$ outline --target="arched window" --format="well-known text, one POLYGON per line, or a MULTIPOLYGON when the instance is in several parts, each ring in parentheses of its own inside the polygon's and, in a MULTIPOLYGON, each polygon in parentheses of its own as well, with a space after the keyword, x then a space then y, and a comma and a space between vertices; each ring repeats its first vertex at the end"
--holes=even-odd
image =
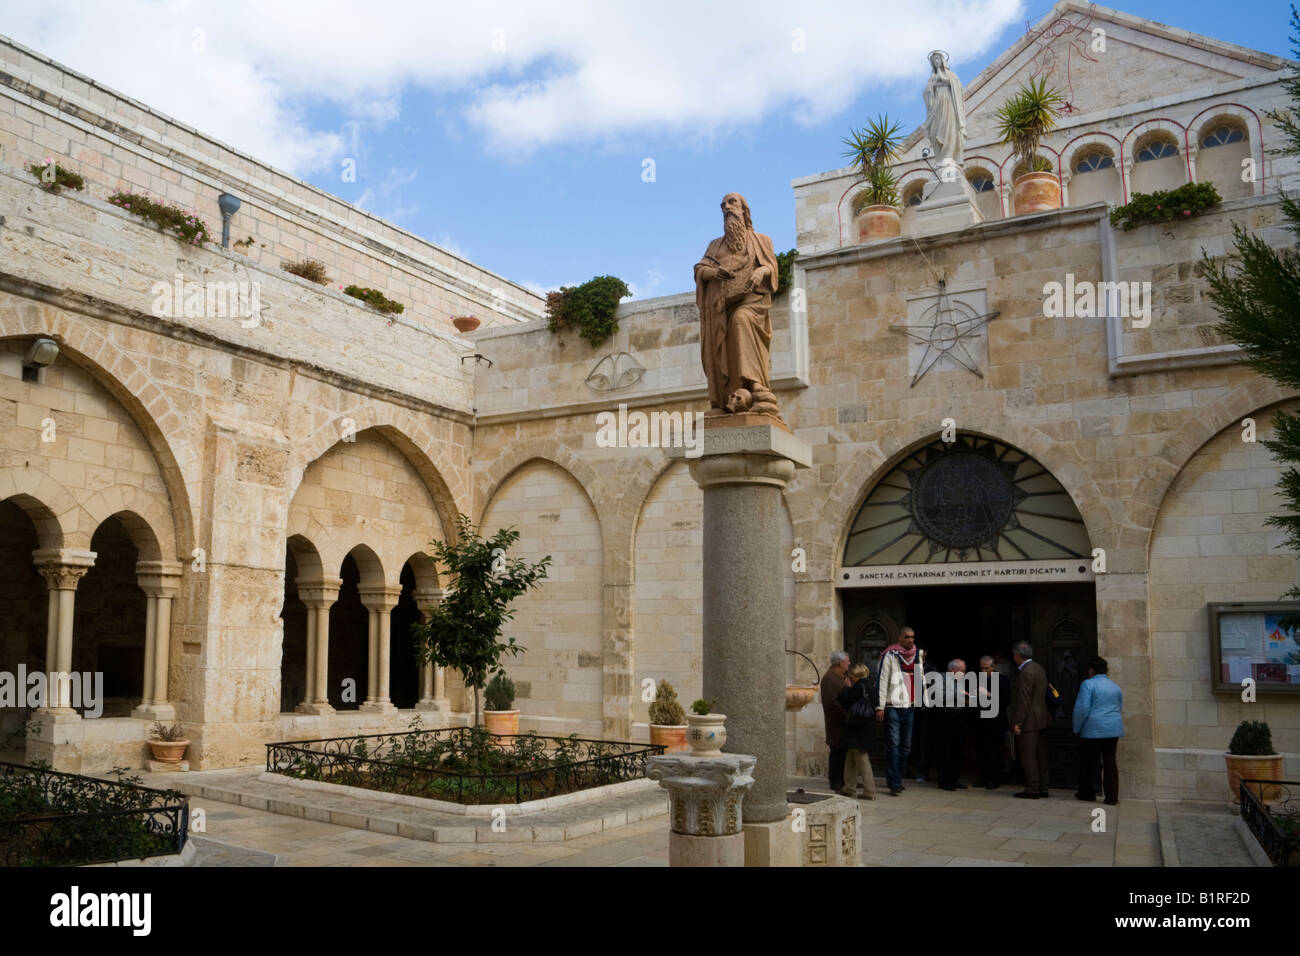
POLYGON ((1198 140, 1201 150, 1195 161, 1196 178, 1200 182, 1213 183, 1222 198, 1229 199, 1254 195, 1253 178, 1244 171, 1253 165, 1252 148, 1247 127, 1237 116, 1223 115, 1209 119, 1200 129, 1198 140))
POLYGON ((1202 148, 1211 148, 1244 141, 1247 137, 1245 132, 1238 126, 1225 124, 1217 126, 1202 136, 1200 144, 1202 148))
POLYGON ((1084 173, 1093 172, 1114 168, 1113 157, 1107 151, 1095 150, 1086 153, 1076 160, 1073 166, 1074 173, 1084 173))
POLYGON ((1176 156, 1178 151, 1176 143, 1171 140, 1159 139, 1152 139, 1136 153, 1136 162, 1147 162, 1176 156))
POLYGON ((959 435, 953 444, 935 440, 914 451, 878 482, 857 512, 845 546, 843 565, 849 567, 883 564, 917 564, 974 561, 1009 561, 1091 557, 1092 549, 1084 523, 1069 494, 1042 464, 1005 443, 971 435, 959 435))
POLYGON ((975 199, 977 207, 984 221, 1001 218, 1001 203, 996 188, 996 183, 992 174, 986 168, 974 167, 967 170, 967 180, 976 195, 975 199))
POLYGON ((1084 145, 1071 164, 1073 175, 1068 187, 1068 205, 1081 206, 1099 202, 1117 205, 1122 202, 1122 190, 1118 171, 1112 154, 1108 147, 1084 145))
POLYGON ((1130 189, 1132 193, 1150 193, 1161 190, 1171 190, 1187 183, 1187 165, 1179 150, 1178 144, 1173 134, 1165 130, 1156 130, 1137 140, 1133 151, 1134 163, 1130 189))

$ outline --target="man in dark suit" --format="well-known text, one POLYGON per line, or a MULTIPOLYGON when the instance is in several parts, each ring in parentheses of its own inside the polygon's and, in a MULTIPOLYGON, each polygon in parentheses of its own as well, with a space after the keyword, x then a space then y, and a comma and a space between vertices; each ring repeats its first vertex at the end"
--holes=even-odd
POLYGON ((850 656, 840 649, 831 653, 830 666, 820 683, 820 698, 824 714, 826 741, 829 748, 828 771, 828 782, 832 791, 838 792, 844 788, 844 772, 847 749, 844 738, 847 713, 839 701, 839 695, 845 684, 850 665, 850 656))
POLYGON ((1009 727, 1007 713, 1011 705, 1011 681, 998 670, 994 657, 986 655, 980 659, 981 685, 980 716, 975 722, 978 775, 977 785, 992 790, 999 789, 1004 770, 1006 735, 1009 727))
POLYGON ((1046 700, 1048 678, 1042 666, 1032 660, 1032 647, 1027 641, 1020 641, 1013 648, 1013 658, 1019 670, 1012 694, 1012 704, 1009 718, 1016 741, 1018 754, 1025 780, 1025 789, 1013 795, 1018 798, 1035 799, 1048 797, 1048 756, 1047 733, 1052 721, 1046 700))

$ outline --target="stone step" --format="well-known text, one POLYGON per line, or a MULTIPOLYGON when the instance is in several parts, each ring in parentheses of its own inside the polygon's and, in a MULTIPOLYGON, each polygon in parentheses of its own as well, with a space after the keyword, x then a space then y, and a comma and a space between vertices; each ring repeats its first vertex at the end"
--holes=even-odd
POLYGON ((668 794, 658 787, 531 813, 502 815, 495 822, 492 817, 475 817, 371 799, 351 788, 339 793, 298 787, 291 781, 264 779, 261 767, 180 774, 143 774, 147 786, 172 787, 190 796, 192 810, 204 801, 227 803, 293 817, 433 842, 458 843, 563 842, 668 813, 668 794))

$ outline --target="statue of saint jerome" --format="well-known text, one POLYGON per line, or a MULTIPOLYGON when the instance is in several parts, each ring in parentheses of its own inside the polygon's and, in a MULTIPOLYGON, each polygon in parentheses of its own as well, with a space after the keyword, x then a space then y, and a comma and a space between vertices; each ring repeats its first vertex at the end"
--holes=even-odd
POLYGON ((722 201, 724 235, 711 241, 701 261, 695 265, 696 299, 700 317, 702 362, 709 388, 710 408, 705 417, 748 412, 770 415, 780 420, 777 399, 770 389, 771 299, 778 286, 778 265, 770 237, 754 232, 749 206, 742 195, 729 192, 722 201))

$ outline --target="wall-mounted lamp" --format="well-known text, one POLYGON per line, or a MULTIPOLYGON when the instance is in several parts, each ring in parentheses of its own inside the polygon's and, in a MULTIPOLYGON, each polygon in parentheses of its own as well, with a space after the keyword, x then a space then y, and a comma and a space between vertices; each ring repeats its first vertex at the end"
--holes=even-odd
POLYGON ((241 206, 241 200, 237 197, 227 193, 221 193, 218 198, 219 207, 222 217, 222 236, 221 245, 223 249, 229 248, 230 232, 230 226, 233 216, 241 206))
POLYGON ((476 365, 483 363, 486 363, 489 367, 493 367, 493 361, 481 354, 475 353, 471 355, 461 355, 461 362, 463 366, 464 361, 471 358, 475 360, 476 365))
POLYGON ((57 359, 59 352, 59 346, 55 340, 48 338, 38 338, 27 351, 23 359, 22 368, 22 377, 24 381, 41 383, 44 378, 44 370, 57 359))

